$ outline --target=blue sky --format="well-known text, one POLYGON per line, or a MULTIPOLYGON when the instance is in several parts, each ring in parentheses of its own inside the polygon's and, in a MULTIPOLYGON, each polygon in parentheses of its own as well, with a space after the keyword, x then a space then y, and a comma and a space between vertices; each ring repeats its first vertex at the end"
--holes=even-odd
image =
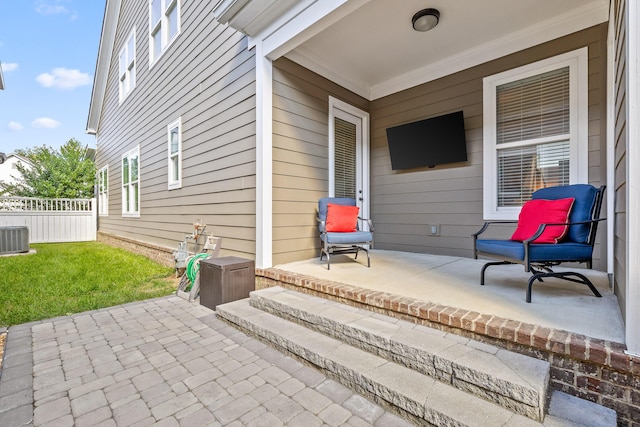
POLYGON ((2 65, 5 88, 0 94, 0 152, 10 153, 19 148, 30 148, 43 145, 58 148, 72 137, 91 147, 95 147, 95 137, 86 133, 86 126, 100 35, 105 4, 105 0, 0 0, 0 61, 2 65))

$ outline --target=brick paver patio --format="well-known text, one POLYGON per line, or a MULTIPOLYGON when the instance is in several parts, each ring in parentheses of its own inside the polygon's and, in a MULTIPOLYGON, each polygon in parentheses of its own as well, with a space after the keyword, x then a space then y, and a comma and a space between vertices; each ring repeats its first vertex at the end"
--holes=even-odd
POLYGON ((245 426, 290 426, 348 425, 404 426, 408 423, 311 368, 243 334, 217 319, 212 310, 172 296, 11 327, 8 332, 4 363, 0 375, 0 426, 183 426, 187 427, 227 425, 245 426))

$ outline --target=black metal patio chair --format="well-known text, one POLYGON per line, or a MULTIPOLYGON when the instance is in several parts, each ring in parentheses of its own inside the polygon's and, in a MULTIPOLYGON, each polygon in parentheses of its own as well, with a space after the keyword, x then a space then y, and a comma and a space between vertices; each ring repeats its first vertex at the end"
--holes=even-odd
POLYGON ((480 239, 479 237, 492 224, 518 223, 518 229, 523 225, 523 214, 527 205, 523 206, 523 210, 518 221, 486 221, 481 229, 472 235, 474 242, 474 259, 483 256, 501 260, 487 263, 481 269, 480 285, 485 285, 485 271, 489 266, 509 264, 522 264, 526 272, 532 272, 527 284, 526 301, 530 304, 533 283, 538 279, 541 283, 545 277, 553 277, 574 282, 586 284, 596 297, 602 296, 589 279, 578 271, 553 271, 552 267, 569 262, 585 263, 587 268, 592 268, 592 257, 598 223, 606 218, 599 218, 604 194, 605 186, 599 188, 586 184, 577 184, 539 189, 533 193, 530 208, 527 212, 533 212, 534 217, 543 218, 547 212, 545 206, 550 210, 558 207, 561 200, 573 199, 567 213, 569 220, 540 221, 531 229, 536 232, 518 240, 515 232, 511 239, 480 239))

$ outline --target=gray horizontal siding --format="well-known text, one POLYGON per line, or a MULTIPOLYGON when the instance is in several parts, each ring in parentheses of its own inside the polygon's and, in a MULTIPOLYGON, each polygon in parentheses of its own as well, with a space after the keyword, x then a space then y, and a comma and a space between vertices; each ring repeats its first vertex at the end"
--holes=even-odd
POLYGON ((255 63, 253 53, 247 49, 246 37, 214 21, 210 2, 182 2, 181 34, 153 66, 149 69, 148 12, 147 3, 123 0, 107 86, 107 90, 97 136, 99 167, 109 164, 109 217, 100 217, 99 226, 100 231, 174 248, 193 228, 192 224, 197 217, 208 225, 208 231, 223 237, 222 254, 255 258, 255 63), (121 155, 140 145, 140 218, 121 218, 121 155), (182 188, 168 191, 167 186, 167 146, 166 125, 182 117, 183 167, 182 188), (118 106, 118 52, 135 25, 136 29, 136 86, 122 104, 118 106))
MULTIPOLYGON (((606 60, 606 25, 600 25, 524 51, 376 100, 371 103, 371 160, 372 216, 376 225, 376 248, 471 257, 473 244, 470 234, 478 230, 482 222, 483 140, 482 81, 483 77, 585 46, 589 49, 589 182, 599 186, 606 178, 605 168, 606 60), (468 162, 404 171, 392 171, 390 162, 386 133, 388 127, 449 113, 460 110, 464 111, 468 158, 468 162), (428 225, 440 225, 440 236, 429 236, 428 225)), ((596 247, 595 268, 604 268, 606 259, 603 248, 596 247)), ((605 242, 606 227, 600 227, 598 242, 605 242)), ((503 228, 500 237, 508 236, 513 229, 503 228)))
POLYGON ((286 59, 282 58, 274 63, 273 84, 273 263, 278 264, 317 256, 319 245, 316 218, 317 199, 328 195, 328 104, 330 95, 368 111, 368 101, 286 59))

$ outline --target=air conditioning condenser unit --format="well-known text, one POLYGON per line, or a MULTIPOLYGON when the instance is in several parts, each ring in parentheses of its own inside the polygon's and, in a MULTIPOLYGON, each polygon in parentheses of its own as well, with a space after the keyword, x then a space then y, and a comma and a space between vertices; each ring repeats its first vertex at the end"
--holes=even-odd
POLYGON ((0 228, 0 255, 7 254, 20 253, 29 252, 29 231, 27 226, 5 226, 0 228))

